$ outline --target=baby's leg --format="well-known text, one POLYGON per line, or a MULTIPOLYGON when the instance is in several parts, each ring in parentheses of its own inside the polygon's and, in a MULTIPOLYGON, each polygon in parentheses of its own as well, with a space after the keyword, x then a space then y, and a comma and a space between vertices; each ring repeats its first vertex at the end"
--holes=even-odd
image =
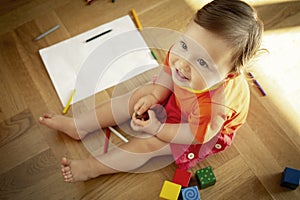
MULTIPOLYGON (((44 125, 52 129, 60 131, 66 134, 74 139, 79 140, 83 138, 90 132, 92 132, 103 127, 111 126, 116 124, 113 117, 112 112, 112 104, 116 104, 117 106, 121 102, 127 101, 130 97, 130 92, 128 94, 106 101, 97 106, 96 109, 90 110, 86 112, 78 114, 74 111, 73 118, 60 115, 52 113, 48 113, 39 118, 39 122, 44 125), (98 118, 96 113, 100 113, 98 118), (115 101, 116 103, 111 103, 115 101), (100 125, 101 122, 101 127, 100 125)), ((127 107, 124 104, 123 107, 127 107)))
POLYGON ((130 119, 134 111, 133 108, 137 101, 143 96, 147 95, 152 91, 155 86, 151 84, 152 85, 144 85, 138 88, 132 92, 127 93, 123 95, 117 96, 99 105, 94 109, 79 115, 74 114, 74 119, 77 130, 81 133, 81 137, 85 133, 91 132, 101 128, 105 128, 109 126, 121 125, 122 124, 130 119))
MULTIPOLYGON (((49 128, 60 131, 66 134, 72 138, 76 140, 79 140, 83 138, 90 132, 92 132, 100 128, 97 118, 95 115, 95 110, 91 110, 84 113, 78 115, 74 112, 73 118, 57 114, 51 113, 44 114, 43 116, 39 118, 40 125, 41 124, 46 126, 49 128)), ((99 106, 104 113, 109 113, 109 109, 111 104, 110 100, 99 105, 99 106)), ((114 120, 109 117, 109 114, 106 114, 105 119, 109 122, 105 124, 109 124, 113 125, 114 124, 114 120)))
POLYGON ((73 118, 67 117, 62 115, 58 115, 53 113, 47 113, 40 117, 39 119, 39 123, 48 127, 52 129, 60 131, 65 133, 74 139, 79 140, 80 138, 75 126, 73 118))
POLYGON ((105 174, 109 174, 121 172, 127 172, 132 171, 140 167, 146 163, 150 159, 154 157, 166 155, 171 155, 171 151, 168 143, 164 142, 153 136, 148 138, 136 138, 131 140, 127 143, 122 145, 118 148, 114 149, 110 151, 106 154, 101 155, 96 158, 90 158, 83 160, 69 160, 65 158, 62 159, 62 174, 66 182, 84 181, 105 174))
POLYGON ((137 101, 140 97, 148 93, 152 90, 153 85, 145 85, 132 92, 116 97, 112 98, 112 99, 102 103, 95 108, 96 109, 77 115, 75 112, 73 118, 68 117, 60 115, 52 114, 46 114, 42 117, 40 117, 39 122, 44 125, 52 129, 60 131, 65 133, 74 139, 78 140, 86 136, 87 133, 92 132, 100 128, 104 128, 108 126, 112 126, 121 124, 128 120, 132 116, 133 110, 133 106, 137 101))
POLYGON ((127 121, 129 119, 130 119, 134 111, 134 106, 140 98, 151 93, 154 89, 156 86, 152 84, 148 84, 150 85, 144 85, 138 88, 132 92, 127 93, 127 94, 115 97, 113 97, 109 103, 104 105, 97 106, 95 110, 96 115, 98 124, 103 128, 110 126, 116 125, 120 125, 127 121))

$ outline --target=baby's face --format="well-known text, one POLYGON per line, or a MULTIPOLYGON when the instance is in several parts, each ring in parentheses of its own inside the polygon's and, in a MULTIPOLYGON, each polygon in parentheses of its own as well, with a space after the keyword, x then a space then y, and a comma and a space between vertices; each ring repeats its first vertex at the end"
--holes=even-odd
POLYGON ((173 80, 180 86, 199 91, 207 89, 224 80, 232 69, 231 56, 231 49, 221 37, 206 30, 194 22, 191 22, 184 33, 174 45, 171 49, 170 54, 169 61, 172 72, 173 80))

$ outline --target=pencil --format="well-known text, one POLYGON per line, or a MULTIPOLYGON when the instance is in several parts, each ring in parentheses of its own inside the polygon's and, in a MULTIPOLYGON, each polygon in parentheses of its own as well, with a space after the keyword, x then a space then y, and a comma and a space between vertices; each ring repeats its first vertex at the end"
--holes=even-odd
POLYGON ((112 31, 112 29, 110 29, 106 31, 94 36, 90 38, 85 41, 86 43, 91 41, 95 39, 108 33, 112 31))
POLYGON ((61 25, 57 25, 51 28, 47 31, 43 33, 34 39, 34 41, 40 40, 40 39, 53 32, 59 28, 60 26, 61 25))
POLYGON ((263 96, 266 96, 267 95, 265 91, 264 91, 262 87, 259 83, 255 78, 253 74, 250 72, 248 72, 248 75, 252 78, 253 82, 257 87, 263 96))
POLYGON ((268 95, 266 93, 261 86, 257 80, 253 79, 253 82, 257 87, 263 96, 264 96, 268 95))
POLYGON ((131 12, 136 23, 138 29, 141 30, 143 29, 141 24, 139 20, 136 12, 135 9, 132 9, 131 12))
POLYGON ((104 154, 107 153, 108 149, 110 134, 111 132, 110 131, 107 127, 106 129, 105 141, 104 148, 104 153, 103 151, 104 154))
POLYGON ((67 114, 66 113, 68 110, 70 106, 74 96, 76 92, 76 90, 74 89, 68 101, 66 106, 65 107, 62 112, 63 114, 67 114))
POLYGON ((157 60, 157 57, 155 53, 151 50, 151 53, 154 59, 157 60))
POLYGON ((128 139, 127 139, 117 131, 113 128, 112 127, 108 127, 111 132, 112 132, 122 140, 126 143, 128 143, 128 139))

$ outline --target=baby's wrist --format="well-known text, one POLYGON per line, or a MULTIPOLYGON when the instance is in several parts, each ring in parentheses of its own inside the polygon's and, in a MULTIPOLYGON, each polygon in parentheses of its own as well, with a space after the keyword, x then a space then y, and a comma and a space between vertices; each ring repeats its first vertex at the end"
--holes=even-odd
POLYGON ((158 129, 154 135, 158 137, 160 137, 158 135, 163 128, 163 125, 165 124, 161 123, 158 129))
POLYGON ((159 103, 159 99, 152 93, 148 94, 154 99, 153 105, 159 103))

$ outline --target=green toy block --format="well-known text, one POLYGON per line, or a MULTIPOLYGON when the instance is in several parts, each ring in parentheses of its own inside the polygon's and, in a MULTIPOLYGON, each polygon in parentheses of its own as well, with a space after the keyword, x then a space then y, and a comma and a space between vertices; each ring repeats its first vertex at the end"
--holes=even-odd
POLYGON ((216 182, 216 178, 213 172, 211 167, 209 166, 210 167, 203 168, 199 170, 196 171, 196 176, 200 186, 200 189, 206 188, 215 184, 216 182))
POLYGON ((175 183, 173 183, 169 181, 165 180, 162 188, 160 193, 160 197, 161 199, 170 200, 177 200, 181 190, 181 185, 179 185, 175 183))

